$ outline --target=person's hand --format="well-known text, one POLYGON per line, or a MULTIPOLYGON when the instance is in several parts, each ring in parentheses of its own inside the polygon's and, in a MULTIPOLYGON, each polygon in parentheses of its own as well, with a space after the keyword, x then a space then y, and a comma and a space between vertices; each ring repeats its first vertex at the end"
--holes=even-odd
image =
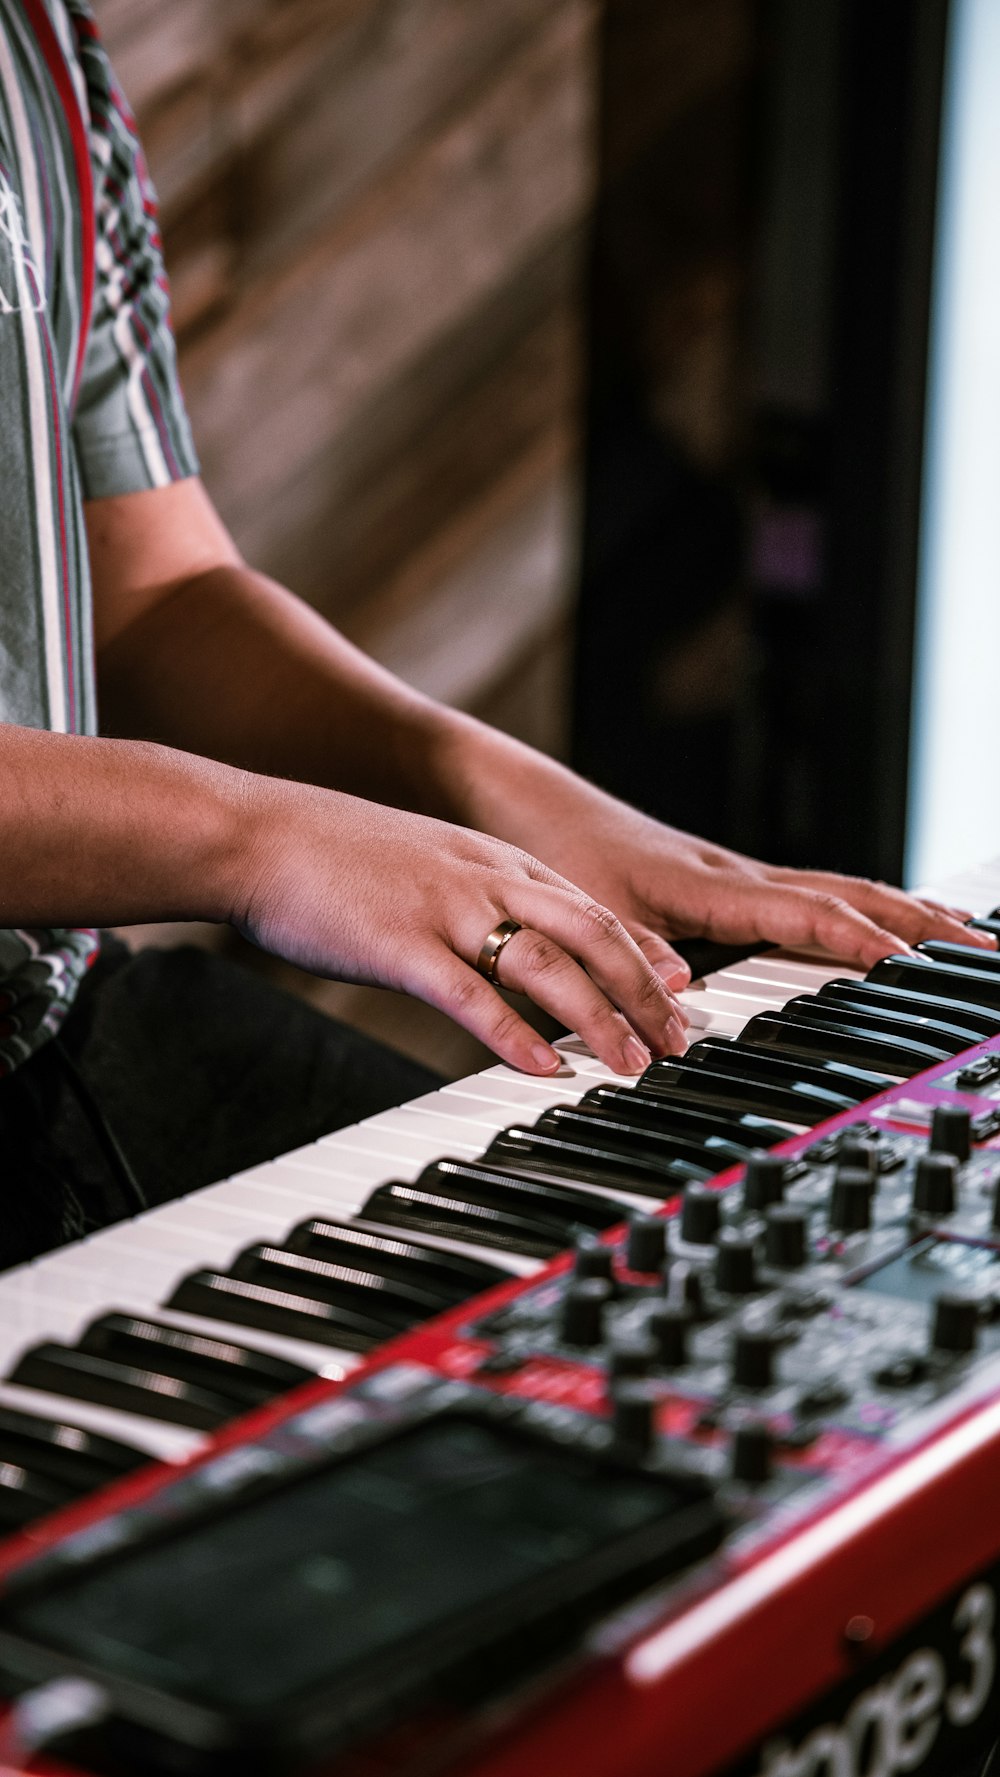
POLYGON ((691 973, 669 943, 669 938, 701 937, 732 944, 776 943, 797 950, 817 950, 866 970, 882 958, 930 938, 964 942, 982 948, 996 948, 992 936, 967 927, 968 912, 918 898, 884 884, 832 873, 772 867, 656 822, 546 761, 537 779, 537 797, 522 799, 513 829, 551 866, 613 911, 672 989, 681 990, 691 973))
POLYGON ((528 995, 536 1004, 581 1035, 597 1056, 618 1073, 638 1074, 652 1056, 684 1050, 686 1021, 661 978, 609 910, 527 854, 503 842, 449 824, 329 791, 265 778, 247 779, 248 812, 231 891, 231 922, 256 944, 319 975, 403 990, 444 1010, 506 1061, 530 1073, 551 1073, 559 1066, 559 1056, 474 968, 486 936, 505 919, 523 926, 502 949, 496 971, 500 985, 528 995))

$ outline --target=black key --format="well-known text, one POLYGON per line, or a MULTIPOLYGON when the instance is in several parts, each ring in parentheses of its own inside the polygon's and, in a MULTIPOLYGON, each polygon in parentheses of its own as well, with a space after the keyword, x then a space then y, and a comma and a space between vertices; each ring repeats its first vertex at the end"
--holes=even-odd
POLYGON ((363 1206, 366 1219, 384 1221, 430 1234, 445 1234, 529 1256, 547 1256, 564 1248, 580 1231, 601 1232, 622 1220, 622 1204, 595 1192, 580 1192, 559 1181, 539 1178, 487 1161, 465 1162, 446 1158, 425 1168, 414 1186, 394 1183, 378 1188, 363 1206))
POLYGON ((394 1182, 378 1187, 363 1207, 364 1218, 429 1234, 445 1235, 531 1257, 548 1257, 565 1249, 582 1230, 597 1234, 617 1225, 624 1217, 623 1205, 596 1192, 574 1191, 571 1186, 505 1171, 498 1166, 445 1159, 425 1168, 414 1185, 394 1182))
POLYGON ((551 1107, 535 1122, 534 1129, 573 1142, 591 1143, 613 1155, 633 1154, 658 1166, 676 1160, 685 1164, 704 1165, 718 1156, 723 1156, 720 1165, 741 1164, 751 1149, 752 1143, 733 1140, 715 1132, 699 1135, 674 1130, 671 1126, 643 1126, 620 1116, 609 1106, 602 1108, 569 1105, 551 1107))
POLYGON ((263 1403, 315 1378, 315 1372, 286 1360, 220 1338, 214 1339, 152 1321, 114 1312, 96 1319, 85 1331, 77 1348, 138 1369, 151 1369, 200 1386, 229 1399, 233 1415, 263 1403))
POLYGON ((866 982, 836 980, 825 985, 817 996, 820 1001, 832 1000, 844 1005, 877 1011, 882 1010, 907 1017, 911 1014, 932 1019, 939 1018, 973 1033, 975 1042, 1000 1032, 1000 1013, 962 1001, 866 982))
POLYGON ((974 918, 969 923, 970 928, 990 933, 1000 941, 1000 909, 994 909, 992 913, 982 918, 974 918))
POLYGON ((400 1328, 349 1307, 205 1269, 189 1274, 175 1288, 166 1306, 236 1325, 246 1325, 308 1341, 361 1352, 393 1336, 400 1328))
POLYGON ((784 1015, 837 1026, 898 1039, 906 1044, 915 1041, 927 1042, 947 1054, 959 1055, 980 1040, 978 1034, 968 1028, 937 1019, 932 1020, 921 1014, 900 1015, 864 1006, 848 1006, 838 999, 823 1000, 815 996, 800 996, 791 1000, 784 1009, 784 1015))
POLYGON ((520 1215, 487 1205, 465 1204, 426 1188, 395 1182, 377 1188, 365 1207, 367 1213, 383 1222, 410 1232, 447 1236, 513 1254, 544 1259, 551 1257, 563 1250, 571 1238, 562 1222, 554 1223, 538 1215, 520 1215))
POLYGON ((228 1270, 231 1277, 346 1307, 385 1326, 389 1332, 402 1331, 450 1307, 451 1300, 439 1291, 415 1283, 387 1279, 374 1268, 367 1268, 364 1257, 357 1257, 351 1265, 334 1263, 287 1251, 268 1243, 255 1243, 241 1252, 228 1270))
POLYGON ((513 1127, 493 1138, 487 1157, 508 1161, 519 1170, 563 1176, 583 1182, 666 1200, 695 1178, 706 1179, 740 1161, 728 1152, 735 1144, 722 1144, 725 1151, 710 1153, 707 1145, 689 1144, 693 1157, 689 1162, 680 1158, 677 1151, 681 1144, 675 1143, 670 1154, 656 1160, 637 1150, 633 1131, 622 1125, 620 1142, 613 1125, 605 1124, 597 1133, 583 1121, 574 1134, 542 1128, 513 1127))
POLYGON ((74 1425, 6 1407, 0 1407, 0 1464, 21 1465, 39 1475, 46 1475, 69 1488, 75 1495, 84 1496, 149 1462, 148 1454, 129 1445, 74 1425))
POLYGON ((929 940, 919 943, 915 948, 917 954, 939 962, 948 967, 977 969, 989 974, 1000 982, 1000 950, 975 948, 954 941, 929 940))
POLYGON ((364 1262, 389 1279, 423 1281, 448 1303, 456 1303, 509 1279, 509 1272, 483 1261, 415 1241, 406 1242, 360 1221, 339 1221, 324 1217, 310 1219, 298 1224, 281 1244, 282 1249, 340 1263, 364 1262))
POLYGON ((10 1534, 25 1527, 37 1519, 75 1501, 78 1496, 74 1489, 50 1475, 37 1472, 21 1464, 5 1461, 0 1467, 0 1533, 10 1534))
POLYGON ((751 1112, 726 1114, 699 1106, 695 1100, 685 1103, 682 1094, 671 1095, 651 1093, 646 1096, 640 1089, 601 1085, 587 1091, 580 1102, 581 1108, 592 1108, 646 1127, 700 1139, 715 1135, 753 1147, 770 1147, 787 1138, 790 1132, 788 1123, 777 1124, 751 1112))
POLYGON ((798 1085, 793 1078, 782 1084, 767 1080, 755 1080, 702 1067, 685 1069, 681 1064, 686 1057, 676 1064, 662 1063, 653 1064, 662 1070, 653 1080, 649 1069, 641 1084, 645 1093, 669 1103, 681 1102, 723 1114, 750 1114, 784 1120, 795 1126, 807 1128, 842 1111, 855 1108, 856 1101, 843 1095, 798 1085))
POLYGON ((538 1205, 545 1214, 567 1226, 587 1227, 600 1232, 622 1220, 621 1202, 591 1190, 577 1190, 570 1184, 557 1179, 547 1180, 531 1173, 519 1174, 515 1167, 482 1156, 472 1162, 447 1158, 429 1164, 420 1174, 417 1183, 447 1193, 466 1194, 462 1200, 487 1202, 519 1212, 530 1204, 538 1205))
POLYGON ((123 1364, 52 1342, 42 1344, 22 1354, 10 1380, 17 1384, 199 1430, 213 1430, 234 1416, 230 1399, 165 1373, 123 1364))
POLYGON ((866 979, 872 983, 904 988, 1000 1010, 1000 978, 980 969, 952 966, 924 954, 909 956, 903 954, 883 959, 870 970, 866 979))
POLYGON ((774 1047, 787 1056, 824 1054, 834 1058, 855 1059, 879 1064, 902 1077, 909 1077, 948 1058, 947 1053, 923 1043, 904 1044, 897 1040, 860 1031, 841 1029, 834 1023, 825 1025, 784 1013, 758 1013, 745 1030, 742 1040, 754 1046, 774 1047))
POLYGON ((842 1093, 858 1104, 893 1085, 893 1079, 881 1072, 853 1064, 817 1058, 808 1062, 765 1053, 748 1045, 741 1039, 734 1040, 706 1037, 690 1048, 680 1061, 693 1066, 705 1066, 714 1071, 733 1072, 752 1080, 761 1079, 780 1081, 793 1080, 801 1084, 842 1093))

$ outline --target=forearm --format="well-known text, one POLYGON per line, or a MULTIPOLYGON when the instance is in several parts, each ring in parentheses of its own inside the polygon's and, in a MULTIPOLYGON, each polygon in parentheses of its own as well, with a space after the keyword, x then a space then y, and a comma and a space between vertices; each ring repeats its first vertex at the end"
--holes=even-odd
POLYGON ((302 781, 425 813, 449 815, 447 787, 435 780, 439 733, 451 716, 370 660, 299 599, 241 563, 221 565, 173 586, 97 651, 102 729, 107 733, 150 738, 256 772, 302 781))
POLYGON ((227 919, 236 891, 233 866, 241 839, 247 780, 232 770, 163 747, 50 733, 0 725, 0 851, 5 863, 0 878, 0 926, 127 924, 155 919, 227 919))

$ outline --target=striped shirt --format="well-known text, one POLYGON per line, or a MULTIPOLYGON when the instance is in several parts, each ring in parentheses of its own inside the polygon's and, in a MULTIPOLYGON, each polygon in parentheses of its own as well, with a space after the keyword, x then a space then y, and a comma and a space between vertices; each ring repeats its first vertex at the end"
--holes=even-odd
MULTIPOLYGON (((197 464, 178 383, 155 199, 130 111, 115 80, 86 0, 0 0, 0 721, 65 733, 97 733, 90 589, 82 500, 160 486, 196 472, 197 464)), ((0 1074, 7 1072, 58 1028, 98 944, 92 930, 0 930, 0 1074)))

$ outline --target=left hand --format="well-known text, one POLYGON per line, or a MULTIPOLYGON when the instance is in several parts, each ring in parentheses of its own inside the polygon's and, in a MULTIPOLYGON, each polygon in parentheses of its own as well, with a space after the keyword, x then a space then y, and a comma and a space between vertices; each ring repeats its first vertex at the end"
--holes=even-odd
POLYGON ((503 832, 615 913, 669 987, 675 991, 686 985, 691 973, 667 940, 697 936, 729 944, 771 943, 798 950, 817 950, 867 970, 881 959, 932 937, 995 949, 992 935, 968 929, 969 912, 913 896, 882 883, 827 872, 770 866, 655 821, 535 754, 533 771, 521 753, 517 803, 508 805, 501 823, 503 832))

